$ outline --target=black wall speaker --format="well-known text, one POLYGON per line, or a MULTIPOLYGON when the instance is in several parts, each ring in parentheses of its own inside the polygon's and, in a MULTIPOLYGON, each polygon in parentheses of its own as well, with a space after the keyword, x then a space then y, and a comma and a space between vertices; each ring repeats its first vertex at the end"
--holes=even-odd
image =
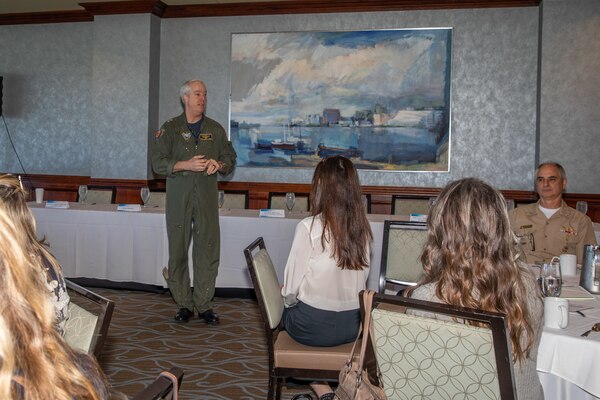
POLYGON ((3 78, 4 77, 0 76, 0 116, 2 116, 2 106, 3 88, 3 78))

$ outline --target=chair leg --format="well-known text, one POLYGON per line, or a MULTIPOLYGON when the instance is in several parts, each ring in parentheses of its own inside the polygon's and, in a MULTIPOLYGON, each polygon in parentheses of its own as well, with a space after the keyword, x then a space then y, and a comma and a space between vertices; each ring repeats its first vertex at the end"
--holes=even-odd
POLYGON ((268 394, 267 400, 272 400, 274 399, 273 394, 274 396, 274 392, 276 381, 275 383, 274 378, 272 374, 269 374, 268 394))
POLYGON ((276 380, 276 400, 280 400, 281 398, 281 389, 282 379, 278 378, 276 380))

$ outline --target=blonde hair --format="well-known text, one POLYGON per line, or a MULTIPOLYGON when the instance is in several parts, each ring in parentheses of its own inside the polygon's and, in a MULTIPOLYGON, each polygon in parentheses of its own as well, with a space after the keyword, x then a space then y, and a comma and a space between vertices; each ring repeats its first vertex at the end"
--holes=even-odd
MULTIPOLYGON (((36 236, 36 228, 34 216, 26 203, 28 194, 21 186, 19 181, 15 176, 7 174, 0 174, 0 208, 4 210, 9 218, 15 223, 17 227, 25 235, 24 244, 26 252, 50 263, 54 270, 61 274, 62 269, 55 257, 48 251, 44 240, 38 240, 36 236)), ((40 272, 45 268, 41 265, 40 272)))
POLYGON ((65 400, 79 399, 100 400, 108 398, 106 381, 95 361, 89 356, 75 352, 62 338, 55 328, 55 313, 43 282, 40 278, 40 258, 32 256, 27 245, 29 235, 14 220, 14 216, 4 207, 0 207, 0 292, 3 298, 0 304, 0 399, 65 400))
POLYGON ((526 289, 522 280, 522 274, 528 273, 516 261, 514 236, 510 227, 504 198, 499 192, 481 180, 468 178, 449 183, 439 195, 430 213, 428 221, 428 238, 421 258, 425 274, 421 284, 436 283, 436 294, 439 299, 448 304, 474 308, 506 314, 513 355, 516 361, 521 361, 528 356, 534 342, 533 331, 530 322, 526 289))

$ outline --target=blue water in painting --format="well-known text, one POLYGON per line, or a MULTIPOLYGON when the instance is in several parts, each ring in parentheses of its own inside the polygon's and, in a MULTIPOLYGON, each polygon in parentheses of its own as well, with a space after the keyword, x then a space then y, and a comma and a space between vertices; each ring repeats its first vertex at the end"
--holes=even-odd
POLYGON ((298 126, 289 127, 277 126, 262 126, 246 129, 242 129, 235 127, 231 127, 231 139, 238 155, 237 166, 308 166, 297 162, 298 155, 318 155, 318 149, 319 143, 329 148, 346 149, 358 149, 362 152, 360 158, 353 154, 355 164, 360 168, 378 168, 368 162, 385 163, 395 165, 406 165, 418 163, 435 162, 438 145, 437 134, 426 129, 397 127, 384 127, 298 126), (295 144, 302 141, 304 146, 293 148, 277 148, 277 144, 282 142, 295 144), (269 148, 270 143, 275 143, 275 147, 269 148), (359 165, 361 161, 365 162, 364 166, 359 165))

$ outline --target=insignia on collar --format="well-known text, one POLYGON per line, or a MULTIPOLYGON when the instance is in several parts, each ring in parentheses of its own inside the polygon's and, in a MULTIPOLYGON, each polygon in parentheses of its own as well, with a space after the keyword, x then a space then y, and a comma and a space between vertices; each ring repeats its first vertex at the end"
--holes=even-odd
POLYGON ((213 137, 212 133, 202 133, 199 135, 199 139, 202 141, 212 141, 213 139, 213 137))
POLYGON ((185 131, 181 133, 184 139, 187 141, 191 138, 192 134, 192 133, 188 131, 185 131))

